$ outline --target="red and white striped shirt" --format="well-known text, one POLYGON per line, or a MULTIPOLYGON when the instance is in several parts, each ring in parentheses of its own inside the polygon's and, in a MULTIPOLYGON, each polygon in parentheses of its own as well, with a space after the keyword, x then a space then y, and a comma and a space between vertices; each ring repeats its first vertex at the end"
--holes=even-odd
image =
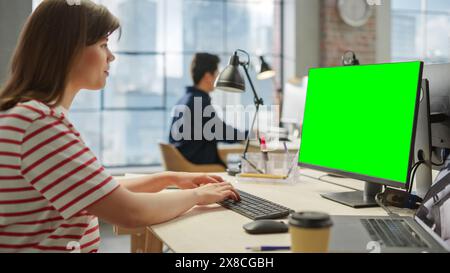
POLYGON ((114 191, 120 186, 104 169, 90 150, 86 147, 79 134, 66 117, 62 107, 51 108, 40 102, 34 100, 18 105, 8 111, 0 112, 0 252, 97 252, 100 240, 98 218, 87 213, 85 209, 114 191))

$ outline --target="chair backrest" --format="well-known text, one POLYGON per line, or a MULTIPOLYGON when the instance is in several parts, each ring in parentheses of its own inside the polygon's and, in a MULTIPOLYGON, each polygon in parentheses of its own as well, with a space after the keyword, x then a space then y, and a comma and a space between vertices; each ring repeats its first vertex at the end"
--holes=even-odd
POLYGON ((194 164, 188 161, 180 152, 176 147, 170 144, 166 143, 159 143, 161 153, 163 161, 164 166, 166 171, 185 172, 224 172, 225 168, 221 165, 217 164, 212 164, 202 165, 194 164))

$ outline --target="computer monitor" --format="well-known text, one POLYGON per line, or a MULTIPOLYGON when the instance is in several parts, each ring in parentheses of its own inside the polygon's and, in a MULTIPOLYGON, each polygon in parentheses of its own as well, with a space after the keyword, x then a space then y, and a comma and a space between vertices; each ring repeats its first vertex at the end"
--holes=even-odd
POLYGON ((430 98, 431 125, 432 147, 437 148, 450 149, 450 64, 441 64, 425 65, 424 67, 423 78, 429 80, 430 98))
MULTIPOLYGON (((315 68, 310 70, 302 133, 302 138, 298 162, 300 166, 370 182, 367 185, 386 185, 405 189, 409 187, 409 181, 414 153, 414 144, 423 68, 423 62, 396 63, 326 68, 315 68)), ((341 203, 355 207, 364 207, 377 206, 372 194, 358 192, 333 194, 325 197, 341 203)))

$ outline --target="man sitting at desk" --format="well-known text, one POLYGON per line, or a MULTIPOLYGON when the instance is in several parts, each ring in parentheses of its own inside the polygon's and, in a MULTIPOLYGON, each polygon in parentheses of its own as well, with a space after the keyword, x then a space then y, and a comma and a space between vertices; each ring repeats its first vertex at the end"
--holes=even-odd
POLYGON ((234 143, 245 140, 247 132, 244 133, 226 124, 218 117, 211 104, 211 98, 209 94, 215 90, 215 81, 219 74, 218 67, 220 60, 218 56, 205 53, 197 53, 194 57, 191 64, 191 77, 195 86, 187 87, 186 94, 178 101, 177 106, 175 106, 169 139, 170 143, 178 149, 186 159, 195 164, 219 164, 226 167, 225 163, 219 157, 217 146, 218 142, 234 143))

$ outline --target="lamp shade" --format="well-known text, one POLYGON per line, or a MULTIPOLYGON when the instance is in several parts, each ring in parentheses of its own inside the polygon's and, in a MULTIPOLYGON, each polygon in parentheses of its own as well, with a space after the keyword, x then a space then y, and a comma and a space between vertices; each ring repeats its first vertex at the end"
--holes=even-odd
POLYGON ((246 89, 244 80, 239 70, 239 58, 236 53, 230 59, 229 65, 222 71, 217 79, 215 84, 216 88, 228 92, 239 93, 243 93, 246 89))
POLYGON ((263 56, 260 57, 261 64, 261 68, 260 72, 257 76, 257 79, 260 80, 264 80, 269 79, 275 77, 276 73, 275 72, 266 61, 265 61, 263 56))

